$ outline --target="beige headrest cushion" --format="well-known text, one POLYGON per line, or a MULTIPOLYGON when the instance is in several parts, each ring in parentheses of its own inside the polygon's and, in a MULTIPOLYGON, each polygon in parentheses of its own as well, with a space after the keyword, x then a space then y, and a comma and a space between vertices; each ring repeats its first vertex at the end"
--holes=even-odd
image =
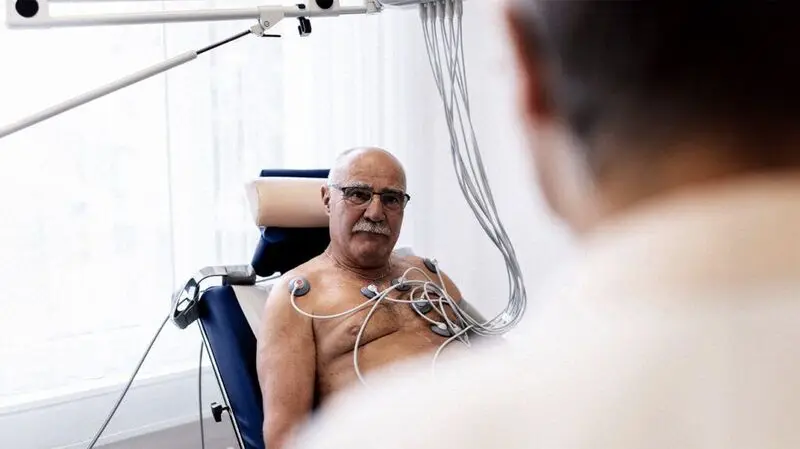
POLYGON ((256 225, 260 227, 328 227, 329 221, 321 197, 321 188, 327 181, 319 178, 277 178, 260 178, 246 184, 246 193, 256 225))

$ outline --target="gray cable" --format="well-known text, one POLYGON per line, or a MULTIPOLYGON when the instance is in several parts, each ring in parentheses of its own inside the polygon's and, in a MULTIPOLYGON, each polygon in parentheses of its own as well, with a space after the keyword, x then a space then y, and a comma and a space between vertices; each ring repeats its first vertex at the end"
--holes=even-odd
POLYGON ((202 396, 202 366, 204 350, 205 348, 204 341, 201 340, 198 373, 198 409, 199 415, 200 431, 201 449, 205 449, 204 427, 202 407, 203 407, 202 396))
POLYGON ((501 335, 513 328, 520 320, 527 306, 526 292, 520 267, 512 244, 500 219, 485 170, 471 115, 463 39, 463 0, 440 0, 433 3, 420 5, 420 16, 427 53, 436 86, 442 101, 451 142, 451 155, 458 184, 469 206, 487 235, 500 252, 506 265, 509 294, 509 300, 505 310, 485 323, 478 322, 460 309, 457 304, 447 301, 452 309, 472 327, 473 332, 483 335, 501 335))
POLYGON ((92 449, 110 422, 117 410, 128 391, 142 365, 166 323, 169 319, 170 315, 168 315, 161 324, 157 331, 137 365, 127 384, 124 388, 122 392, 105 421, 97 433, 87 447, 87 449, 92 449))

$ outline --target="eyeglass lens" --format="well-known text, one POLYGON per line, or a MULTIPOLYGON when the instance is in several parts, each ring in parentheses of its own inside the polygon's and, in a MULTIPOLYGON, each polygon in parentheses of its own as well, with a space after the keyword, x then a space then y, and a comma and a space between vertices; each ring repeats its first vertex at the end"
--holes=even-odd
POLYGON ((368 203, 376 193, 379 196, 383 206, 392 209, 398 209, 404 207, 407 201, 407 197, 404 193, 391 191, 377 192, 365 187, 344 187, 341 189, 345 199, 355 205, 362 205, 368 203))

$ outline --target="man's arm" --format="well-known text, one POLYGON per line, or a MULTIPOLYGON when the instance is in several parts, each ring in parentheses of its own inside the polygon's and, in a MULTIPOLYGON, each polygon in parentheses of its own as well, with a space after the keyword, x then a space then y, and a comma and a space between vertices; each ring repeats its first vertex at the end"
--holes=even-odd
MULTIPOLYGON (((477 321, 483 323, 487 321, 480 313, 480 312, 464 299, 459 289, 448 275, 442 271, 440 271, 444 284, 444 288, 449 296, 456 302, 461 310, 477 321)), ((438 276, 433 276, 431 277, 438 280, 438 276)))
MULTIPOLYGON (((486 323, 487 319, 471 304, 464 299, 460 291, 451 278, 441 270, 442 280, 444 283, 444 287, 449 295, 458 305, 461 310, 479 323, 486 323)), ((475 335, 483 344, 496 343, 506 343, 501 335, 490 339, 484 339, 481 335, 477 334, 475 335)), ((431 276, 438 281, 438 276, 435 277, 431 276)))
MULTIPOLYGON (((283 278, 272 289, 264 310, 258 342, 257 361, 257 369, 263 398, 264 420, 263 426, 265 445, 271 449, 282 449, 286 439, 295 427, 309 417, 313 406, 316 366, 316 349, 311 319, 297 312, 291 304, 287 281, 283 278)), ((298 306, 308 313, 312 313, 310 309, 301 307, 302 303, 308 301, 307 297, 297 298, 298 306)))
POLYGON ((462 311, 464 312, 475 320, 480 323, 485 323, 487 320, 479 311, 468 302, 463 299, 458 303, 462 311))

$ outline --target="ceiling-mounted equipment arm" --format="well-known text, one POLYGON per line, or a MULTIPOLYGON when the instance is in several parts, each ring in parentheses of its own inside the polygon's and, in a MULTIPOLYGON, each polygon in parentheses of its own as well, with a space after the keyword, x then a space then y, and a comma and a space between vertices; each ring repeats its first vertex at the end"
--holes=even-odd
MULTIPOLYGON (((50 11, 50 3, 58 0, 5 0, 7 4, 6 13, 6 23, 9 28, 42 28, 163 23, 204 22, 258 19, 263 27, 265 19, 269 25, 264 29, 269 29, 285 17, 295 18, 334 17, 338 16, 376 13, 382 10, 384 0, 364 0, 361 6, 340 6, 339 0, 309 0, 289 6, 278 6, 272 5, 257 7, 226 9, 207 9, 134 13, 92 14, 75 14, 53 15, 50 11)), ((386 0, 390 4, 395 0, 386 0)))
POLYGON ((94 100, 193 60, 200 54, 248 34, 259 36, 278 37, 265 32, 287 17, 299 19, 298 31, 304 36, 311 32, 309 18, 380 13, 385 6, 404 7, 428 3, 436 0, 362 0, 361 6, 340 6, 340 0, 309 0, 289 6, 278 6, 274 5, 235 9, 212 9, 134 13, 63 15, 53 16, 50 12, 49 6, 51 2, 71 3, 71 0, 5 0, 7 4, 7 27, 12 28, 39 28, 145 24, 155 23, 203 22, 254 19, 258 20, 248 31, 219 43, 198 51, 190 51, 53 106, 6 126, 0 126, 0 139, 94 100))
POLYGON ((292 6, 268 6, 240 9, 181 11, 142 13, 124 13, 101 15, 79 15, 54 17, 48 14, 48 0, 5 0, 13 4, 31 17, 14 16, 14 8, 8 8, 8 19, 9 27, 26 28, 42 28, 72 26, 86 26, 201 21, 216 21, 255 18, 258 22, 247 31, 198 51, 190 51, 55 105, 5 126, 0 126, 0 139, 60 114, 193 60, 200 54, 249 34, 264 37, 280 37, 265 32, 287 17, 299 18, 300 24, 298 28, 301 35, 310 34, 310 17, 332 17, 350 14, 366 14, 380 12, 382 5, 376 0, 365 0, 362 6, 341 7, 338 0, 310 0, 308 4, 296 4, 292 6), (37 3, 38 7, 25 6, 28 2, 37 3), (36 14, 29 14, 35 10, 36 14))
POLYGON ((53 106, 6 126, 0 126, 0 138, 22 130, 67 111, 128 86, 136 83, 195 59, 199 53, 195 51, 189 51, 163 62, 147 68, 95 89, 53 106))
POLYGON ((248 30, 217 43, 208 46, 202 49, 189 51, 134 73, 55 105, 6 126, 0 126, 0 138, 22 130, 38 123, 129 86, 196 59, 199 55, 252 33, 262 37, 281 37, 277 35, 264 33, 262 27, 257 25, 248 30))

